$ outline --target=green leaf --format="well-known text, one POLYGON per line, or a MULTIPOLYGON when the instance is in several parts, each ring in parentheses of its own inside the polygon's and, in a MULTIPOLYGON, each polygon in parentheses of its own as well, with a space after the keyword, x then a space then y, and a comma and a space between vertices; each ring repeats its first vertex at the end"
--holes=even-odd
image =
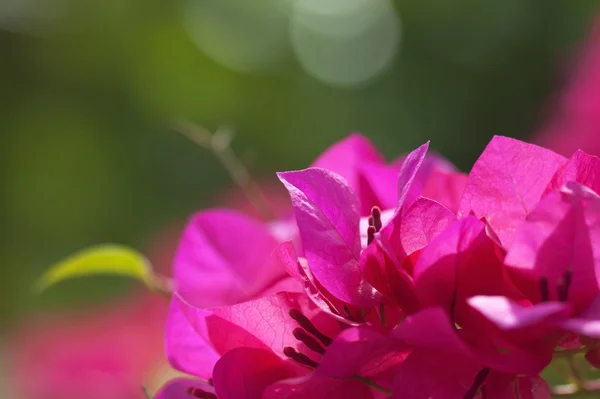
POLYGON ((119 245, 100 245, 85 249, 56 264, 46 271, 34 285, 34 289, 38 292, 44 291, 51 286, 68 279, 96 275, 115 275, 134 278, 139 280, 152 289, 156 289, 159 278, 155 276, 148 260, 140 253, 130 248, 119 245))

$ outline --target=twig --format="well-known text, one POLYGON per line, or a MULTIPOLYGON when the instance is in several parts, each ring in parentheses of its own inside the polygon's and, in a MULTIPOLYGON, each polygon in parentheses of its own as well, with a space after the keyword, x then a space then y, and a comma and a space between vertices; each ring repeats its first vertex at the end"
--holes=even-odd
POLYGON ((233 181, 241 188, 248 199, 252 204, 261 214, 267 220, 276 218, 270 210, 266 198, 258 185, 252 178, 248 170, 231 149, 230 144, 233 136, 231 131, 225 127, 221 127, 213 134, 206 129, 183 119, 176 120, 175 130, 202 147, 214 153, 217 158, 230 175, 233 181))

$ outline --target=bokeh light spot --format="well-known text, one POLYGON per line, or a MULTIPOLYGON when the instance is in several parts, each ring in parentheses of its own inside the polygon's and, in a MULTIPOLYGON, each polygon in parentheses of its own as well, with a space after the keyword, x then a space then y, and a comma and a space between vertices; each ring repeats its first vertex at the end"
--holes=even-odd
POLYGON ((351 87, 367 82, 382 73, 393 61, 400 43, 401 31, 400 19, 394 6, 389 0, 296 0, 293 5, 290 17, 290 35, 293 49, 301 65, 310 75, 323 82, 334 86, 351 87))
POLYGON ((289 45, 287 41, 287 17, 284 7, 275 0, 254 0, 250 2, 235 0, 188 0, 184 8, 184 24, 187 31, 198 47, 210 58, 225 67, 241 73, 252 73, 261 72, 277 65, 282 56, 288 52, 289 45))

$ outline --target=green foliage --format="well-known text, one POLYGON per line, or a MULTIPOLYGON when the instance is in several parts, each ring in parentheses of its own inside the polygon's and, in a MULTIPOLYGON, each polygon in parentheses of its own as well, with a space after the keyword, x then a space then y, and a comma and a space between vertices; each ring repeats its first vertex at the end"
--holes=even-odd
POLYGON ((101 245, 85 249, 50 267, 35 284, 34 288, 38 293, 60 282, 69 279, 97 275, 115 275, 133 278, 139 280, 151 289, 156 289, 159 285, 159 280, 154 274, 148 261, 142 254, 125 246, 113 245, 101 245))

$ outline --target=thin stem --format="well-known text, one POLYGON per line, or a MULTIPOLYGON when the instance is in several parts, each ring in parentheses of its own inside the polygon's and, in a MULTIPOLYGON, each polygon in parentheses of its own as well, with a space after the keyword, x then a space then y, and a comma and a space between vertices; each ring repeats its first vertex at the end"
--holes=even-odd
POLYGON ((383 303, 380 303, 379 309, 381 325, 385 327, 387 323, 386 322, 385 311, 385 307, 383 303))
POLYGON ((173 280, 166 277, 161 276, 157 275, 152 275, 146 282, 147 287, 151 292, 165 296, 167 299, 171 299, 173 291, 174 284, 173 280))
POLYGON ((392 391, 375 383, 371 379, 357 375, 353 377, 353 378, 360 381, 373 388, 377 390, 386 394, 392 394, 392 391))
POLYGON ((579 348, 566 349, 554 350, 553 355, 553 356, 560 357, 564 356, 568 357, 574 355, 587 352, 594 349, 598 348, 598 344, 594 344, 594 345, 578 347, 579 348))
POLYGON ((267 220, 275 218, 270 210, 266 198, 256 182, 252 178, 249 172, 245 166, 237 157, 231 148, 230 145, 232 135, 230 131, 222 127, 212 134, 206 129, 185 120, 180 119, 176 123, 175 130, 182 134, 200 146, 214 153, 217 158, 222 165, 228 172, 235 183, 241 188, 248 199, 252 204, 261 214, 267 220))
POLYGON ((576 360, 574 355, 569 355, 567 358, 571 375, 573 382, 577 388, 581 391, 585 389, 583 379, 580 371, 577 365, 576 360))

